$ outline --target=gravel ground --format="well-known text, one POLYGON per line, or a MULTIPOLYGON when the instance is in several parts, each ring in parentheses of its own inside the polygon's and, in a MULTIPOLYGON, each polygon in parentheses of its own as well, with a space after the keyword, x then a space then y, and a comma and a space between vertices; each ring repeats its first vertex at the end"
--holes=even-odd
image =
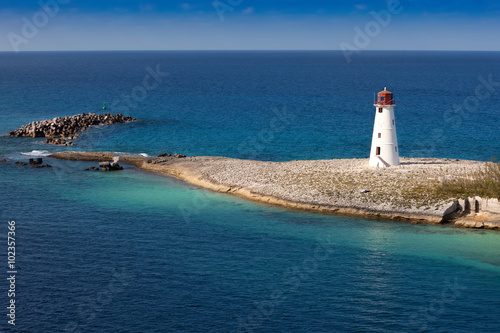
MULTIPOLYGON (((221 157, 190 157, 186 158, 164 157, 146 158, 139 156, 122 156, 122 162, 133 164, 144 170, 161 173, 176 177, 198 186, 221 192, 228 192, 261 202, 293 208, 370 217, 420 221, 431 223, 442 223, 444 217, 456 203, 456 199, 442 196, 433 190, 435 184, 445 179, 449 180, 474 175, 486 162, 448 159, 420 158, 401 158, 401 166, 386 168, 369 167, 367 159, 305 160, 285 162, 267 162, 233 159, 221 157)), ((64 153, 52 155, 57 158, 79 160, 110 160, 114 155, 110 153, 64 153)))
POLYGON ((386 168, 375 168, 368 166, 368 159, 307 160, 284 162, 265 162, 206 157, 208 158, 193 158, 182 163, 194 163, 195 167, 185 166, 195 174, 210 182, 231 187, 245 188, 255 194, 270 196, 294 202, 309 204, 352 208, 383 212, 404 212, 418 214, 443 216, 444 211, 455 201, 449 198, 440 198, 428 189, 438 181, 474 174, 485 163, 475 161, 425 158, 401 158, 401 166, 386 168))

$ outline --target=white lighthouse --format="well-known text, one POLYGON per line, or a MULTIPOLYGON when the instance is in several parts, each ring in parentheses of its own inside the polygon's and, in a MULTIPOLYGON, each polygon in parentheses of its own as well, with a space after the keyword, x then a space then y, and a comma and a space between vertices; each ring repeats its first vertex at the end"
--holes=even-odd
POLYGON ((396 166, 400 164, 396 131, 394 111, 395 103, 393 98, 393 94, 385 89, 377 94, 377 101, 373 101, 376 108, 376 112, 372 140, 369 165, 375 167, 385 167, 396 166))

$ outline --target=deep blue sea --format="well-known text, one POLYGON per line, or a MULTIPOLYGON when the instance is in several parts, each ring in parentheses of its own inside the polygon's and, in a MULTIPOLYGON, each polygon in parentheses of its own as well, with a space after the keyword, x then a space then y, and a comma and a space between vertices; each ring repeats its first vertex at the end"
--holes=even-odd
POLYGON ((371 52, 358 53, 348 65, 341 52, 56 52, 0 53, 0 135, 33 121, 100 111, 105 101, 109 112, 135 116, 138 122, 95 128, 83 133, 72 148, 48 146, 41 139, 0 137, 0 177, 0 307, 0 331, 29 332, 500 332, 500 233, 296 212, 262 205, 231 196, 199 189, 180 181, 126 167, 122 173, 83 172, 95 163, 59 161, 43 157, 54 168, 34 169, 13 163, 60 150, 114 151, 155 155, 162 152, 280 161, 303 159, 368 158, 374 117, 373 94, 386 88, 395 94, 398 139, 401 156, 487 160, 500 155, 500 52, 371 52), (7 234, 9 221, 16 221, 15 297, 9 297, 7 234), (15 326, 8 324, 7 307, 15 298, 15 326))

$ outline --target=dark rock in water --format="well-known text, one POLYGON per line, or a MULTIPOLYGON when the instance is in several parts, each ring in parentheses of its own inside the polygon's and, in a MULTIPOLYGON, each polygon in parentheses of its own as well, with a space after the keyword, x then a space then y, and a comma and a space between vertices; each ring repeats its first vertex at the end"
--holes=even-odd
POLYGON ((113 159, 113 162, 111 162, 108 168, 110 170, 123 170, 123 166, 122 168, 118 163, 120 159, 120 157, 119 156, 115 156, 113 159))
POLYGON ((7 162, 7 160, 6 159, 2 159, 0 162, 7 162))
POLYGON ((87 130, 90 126, 99 125, 105 125, 135 121, 136 119, 129 116, 124 116, 121 114, 117 114, 113 115, 109 113, 105 114, 95 114, 91 113, 87 114, 83 113, 70 117, 61 117, 48 120, 44 120, 24 125, 20 128, 9 133, 9 136, 14 137, 44 137, 48 138, 45 142, 50 144, 54 144, 72 146, 75 144, 71 141, 66 142, 66 140, 73 140, 78 137, 78 132, 87 130))
POLYGON ((30 158, 29 161, 30 164, 33 165, 39 165, 43 164, 43 159, 41 158, 36 158, 36 160, 32 158, 30 158))
POLYGON ((183 154, 174 154, 173 156, 177 158, 184 158, 187 156, 183 154))
POLYGON ((118 163, 118 162, 120 159, 120 157, 119 156, 115 156, 112 162, 100 162, 99 165, 102 171, 110 171, 123 170, 123 166, 122 168, 118 163))
POLYGON ((159 157, 171 157, 172 155, 173 154, 162 153, 157 155, 159 157))
POLYGON ((84 171, 89 171, 91 169, 87 168, 84 168, 84 171))
POLYGON ((40 164, 42 165, 36 164, 32 164, 32 168, 51 168, 52 166, 48 164, 40 164))

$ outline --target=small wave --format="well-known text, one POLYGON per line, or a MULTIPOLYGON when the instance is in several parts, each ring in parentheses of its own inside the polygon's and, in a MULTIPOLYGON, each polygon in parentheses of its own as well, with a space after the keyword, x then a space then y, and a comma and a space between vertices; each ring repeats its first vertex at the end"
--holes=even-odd
POLYGON ((139 154, 134 153, 116 152, 110 152, 110 154, 121 155, 119 156, 130 157, 135 157, 140 156, 145 157, 149 157, 149 155, 145 153, 137 153, 139 154))
POLYGON ((51 154, 50 153, 50 152, 46 150, 33 150, 30 152, 21 152, 21 154, 27 156, 41 157, 45 157, 51 154))

